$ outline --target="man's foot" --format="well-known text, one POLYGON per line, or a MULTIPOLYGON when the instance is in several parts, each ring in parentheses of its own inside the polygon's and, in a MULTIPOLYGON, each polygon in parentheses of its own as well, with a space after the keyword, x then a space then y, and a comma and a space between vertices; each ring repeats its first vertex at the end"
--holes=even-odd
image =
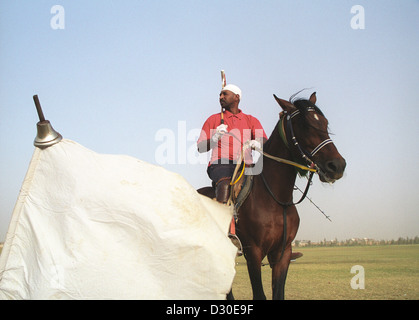
POLYGON ((294 261, 299 258, 303 256, 304 255, 300 252, 292 252, 290 260, 293 261, 294 261))

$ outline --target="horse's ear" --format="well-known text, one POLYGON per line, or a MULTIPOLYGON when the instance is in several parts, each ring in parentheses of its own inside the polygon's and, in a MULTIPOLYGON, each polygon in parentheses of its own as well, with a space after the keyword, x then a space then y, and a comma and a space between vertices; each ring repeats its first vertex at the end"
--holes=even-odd
POLYGON ((316 96, 316 92, 313 92, 310 97, 309 100, 311 102, 314 104, 316 104, 317 99, 316 96))
POLYGON ((273 95, 274 97, 277 102, 281 107, 284 111, 291 112, 296 107, 293 104, 288 101, 278 98, 274 93, 273 95))

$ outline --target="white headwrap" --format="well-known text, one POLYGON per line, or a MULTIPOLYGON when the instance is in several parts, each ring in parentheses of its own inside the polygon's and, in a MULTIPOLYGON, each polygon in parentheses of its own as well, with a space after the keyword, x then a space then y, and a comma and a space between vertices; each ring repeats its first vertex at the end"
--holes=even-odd
POLYGON ((227 90, 233 92, 235 94, 239 95, 239 96, 241 100, 242 94, 241 89, 235 85, 233 84, 229 84, 225 86, 222 90, 222 91, 227 90))

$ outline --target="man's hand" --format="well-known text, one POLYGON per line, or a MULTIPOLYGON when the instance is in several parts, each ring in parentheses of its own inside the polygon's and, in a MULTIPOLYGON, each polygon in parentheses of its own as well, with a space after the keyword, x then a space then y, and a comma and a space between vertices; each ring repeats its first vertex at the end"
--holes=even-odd
POLYGON ((252 148, 253 150, 258 149, 262 148, 261 147, 261 143, 259 141, 255 140, 251 140, 247 142, 248 147, 252 148))
POLYGON ((216 128, 216 132, 212 137, 212 141, 214 142, 218 142, 218 141, 227 131, 227 129, 228 125, 222 124, 216 128))

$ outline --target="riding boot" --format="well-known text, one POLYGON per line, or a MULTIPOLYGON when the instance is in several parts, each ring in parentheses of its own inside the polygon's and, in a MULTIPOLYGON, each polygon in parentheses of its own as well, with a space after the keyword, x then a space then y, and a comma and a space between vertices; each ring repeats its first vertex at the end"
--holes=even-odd
POLYGON ((229 177, 224 177, 226 178, 222 178, 217 182, 215 192, 216 196, 216 200, 221 203, 227 203, 230 195, 230 186, 231 178, 229 177))
MULTIPOLYGON (((231 178, 227 177, 223 178, 222 178, 217 182, 215 191, 216 195, 216 200, 221 203, 225 204, 228 202, 230 194, 230 187, 231 178)), ((241 256, 243 253, 243 251, 241 243, 239 239, 235 233, 231 233, 232 230, 230 226, 230 228, 229 237, 234 245, 238 248, 237 256, 241 256)))

